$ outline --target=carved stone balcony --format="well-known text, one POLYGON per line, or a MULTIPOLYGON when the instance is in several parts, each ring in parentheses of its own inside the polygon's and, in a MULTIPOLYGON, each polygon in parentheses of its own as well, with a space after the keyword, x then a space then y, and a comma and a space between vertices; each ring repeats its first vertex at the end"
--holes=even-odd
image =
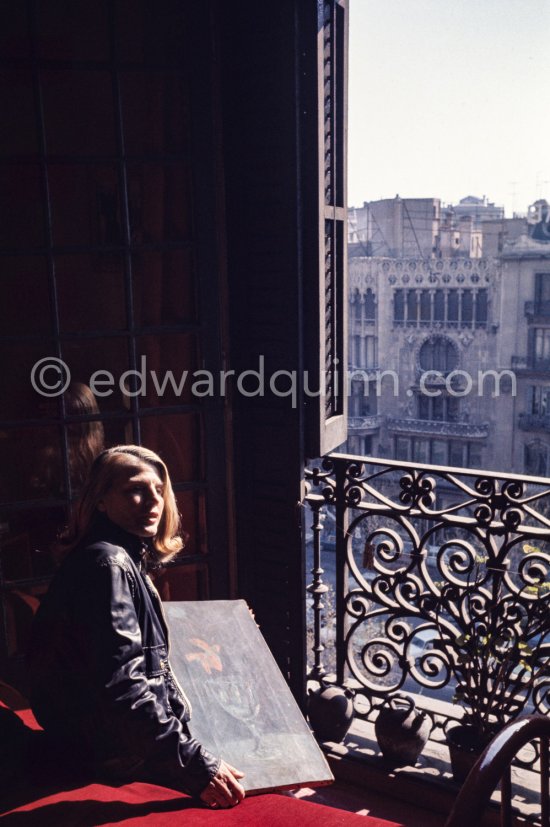
POLYGON ((350 365, 348 372, 348 376, 350 380, 357 379, 362 379, 366 381, 376 380, 378 377, 381 369, 377 366, 362 367, 355 365, 350 365))
POLYGON ((382 424, 383 416, 378 414, 377 414, 358 417, 348 417, 348 428, 350 435, 358 435, 360 436, 372 434, 378 432, 382 424))
POLYGON ((392 432, 401 434, 412 435, 455 437, 471 439, 486 439, 489 434, 489 423, 439 421, 388 417, 387 422, 388 429, 392 432))
POLYGON ((519 429, 526 431, 543 431, 550 432, 550 414, 535 414, 521 413, 519 416, 519 429))

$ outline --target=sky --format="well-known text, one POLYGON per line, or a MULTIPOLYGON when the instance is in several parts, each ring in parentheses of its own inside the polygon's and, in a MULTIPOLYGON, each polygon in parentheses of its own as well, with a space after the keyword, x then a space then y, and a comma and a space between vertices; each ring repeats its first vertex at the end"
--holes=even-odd
POLYGON ((524 212, 538 198, 550 199, 550 0, 350 0, 350 16, 348 205, 361 206, 364 201, 396 197, 434 197, 449 205, 468 195, 487 198, 506 209, 506 216, 524 212))

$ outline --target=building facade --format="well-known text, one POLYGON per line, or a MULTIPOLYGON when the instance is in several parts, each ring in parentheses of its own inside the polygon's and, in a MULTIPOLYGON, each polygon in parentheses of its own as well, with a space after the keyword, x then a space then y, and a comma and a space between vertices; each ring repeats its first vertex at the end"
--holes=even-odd
MULTIPOLYGON (((545 476, 550 472, 550 243, 542 239, 547 214, 540 207, 533 220, 496 218, 490 209, 487 223, 471 216, 441 215, 439 199, 422 199, 431 204, 435 217, 432 241, 417 245, 423 255, 392 255, 388 244, 383 255, 365 255, 374 238, 360 237, 361 226, 356 211, 351 211, 349 281, 349 432, 347 448, 350 452, 440 465, 501 470, 545 476), (492 255, 484 255, 484 240, 492 255), (539 237, 534 237, 533 227, 539 228, 539 237), (447 231, 450 243, 442 244, 447 231)), ((364 206, 362 215, 377 215, 379 203, 364 206)), ((426 225, 425 212, 415 233, 419 241, 426 225)), ((387 237, 395 238, 400 230, 387 230, 387 237)), ((396 221, 401 222, 403 210, 395 209, 396 221)))

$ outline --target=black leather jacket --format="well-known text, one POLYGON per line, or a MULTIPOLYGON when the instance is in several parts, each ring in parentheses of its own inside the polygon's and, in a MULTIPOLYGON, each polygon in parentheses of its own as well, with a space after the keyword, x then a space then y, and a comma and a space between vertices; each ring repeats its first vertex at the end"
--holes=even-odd
POLYGON ((186 723, 191 716, 189 702, 171 670, 168 658, 168 632, 159 596, 145 570, 146 547, 141 539, 126 532, 101 515, 86 541, 69 554, 56 574, 35 618, 29 656, 31 680, 31 705, 40 725, 92 766, 102 768, 130 765, 152 769, 168 786, 179 781, 179 787, 193 794, 201 793, 218 770, 220 762, 191 737, 186 723))

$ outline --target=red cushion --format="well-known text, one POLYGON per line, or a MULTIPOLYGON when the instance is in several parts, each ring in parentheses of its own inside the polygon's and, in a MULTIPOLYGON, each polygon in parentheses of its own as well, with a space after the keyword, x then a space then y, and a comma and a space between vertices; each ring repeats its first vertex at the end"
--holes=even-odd
MULTIPOLYGON (((210 810, 182 793, 163 787, 137 782, 117 787, 101 784, 90 784, 72 789, 39 790, 17 785, 14 791, 15 797, 5 815, 10 817, 9 823, 23 827, 90 827, 94 825, 141 825, 149 827, 173 827, 180 824, 186 827, 339 827, 404 827, 393 822, 356 814, 278 794, 270 794, 248 797, 237 807, 226 810, 210 810)), ((30 709, 18 708, 19 704, 10 704, 18 717, 29 729, 36 730, 40 728, 30 709)), ((0 700, 0 706, 9 711, 10 706, 0 700)))
POLYGON ((337 809, 276 794, 266 794, 247 798, 234 809, 212 811, 198 804, 195 800, 169 789, 141 783, 133 783, 116 788, 100 784, 95 784, 39 798, 10 811, 12 823, 24 827, 87 827, 91 825, 140 825, 150 827, 173 827, 180 824, 186 827, 282 827, 385 827, 403 827, 392 822, 366 816, 360 816, 337 809))

